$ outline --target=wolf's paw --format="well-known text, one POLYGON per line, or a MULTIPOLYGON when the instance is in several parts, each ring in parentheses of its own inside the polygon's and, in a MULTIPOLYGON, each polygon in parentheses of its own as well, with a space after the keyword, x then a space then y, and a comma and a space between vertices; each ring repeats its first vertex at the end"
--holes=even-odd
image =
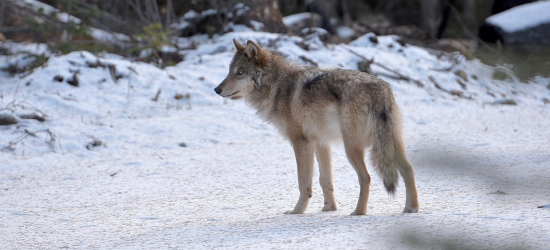
POLYGON ((326 203, 322 209, 322 211, 336 211, 337 209, 337 207, 335 203, 327 203, 327 205, 326 203))
POLYGON ((417 213, 419 209, 418 207, 411 208, 407 207, 405 207, 403 211, 403 213, 417 213))
POLYGON ((304 212, 301 212, 293 210, 289 210, 283 213, 286 214, 301 214, 304 212))
POLYGON ((365 212, 361 212, 355 211, 351 213, 350 216, 355 216, 366 215, 366 210, 365 212))

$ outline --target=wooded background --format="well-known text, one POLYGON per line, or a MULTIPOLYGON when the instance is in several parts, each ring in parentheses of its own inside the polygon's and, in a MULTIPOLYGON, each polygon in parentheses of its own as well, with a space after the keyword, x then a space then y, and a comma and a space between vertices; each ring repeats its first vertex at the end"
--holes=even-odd
MULTIPOLYGON (((80 19, 80 24, 61 22, 56 14, 37 11, 29 6, 10 0, 0 0, 0 40, 10 39, 17 42, 29 41, 49 44, 50 50, 55 52, 66 53, 77 50, 86 50, 92 52, 104 51, 129 56, 135 56, 143 49, 154 49, 154 57, 160 57, 172 64, 182 60, 177 55, 164 52, 158 49, 164 45, 179 46, 173 43, 173 37, 187 37, 199 34, 206 34, 211 37, 215 34, 222 34, 232 31, 233 25, 244 25, 256 30, 297 35, 301 35, 300 30, 285 26, 282 21, 283 16, 305 12, 315 13, 308 25, 325 29, 328 33, 324 42, 333 43, 348 42, 368 32, 372 32, 378 35, 399 35, 405 43, 446 51, 459 51, 471 60, 474 56, 494 65, 515 60, 525 64, 527 70, 550 64, 539 52, 527 53, 523 50, 505 55, 498 46, 493 45, 479 39, 479 31, 488 16, 534 0, 226 0, 112 0, 108 1, 92 0, 39 0, 43 2, 80 19), (127 35, 131 41, 110 43, 96 40, 90 36, 88 31, 91 27, 127 35), (346 27, 354 31, 353 36, 344 38, 338 35, 339 27, 346 27)), ((498 41, 489 36, 489 43, 498 41)))
MULTIPOLYGON (((227 15, 238 2, 251 7, 242 20, 230 20, 236 23, 246 23, 249 19, 259 21, 265 24, 265 31, 274 32, 286 32, 285 27, 276 22, 283 16, 303 12, 315 12, 322 16, 324 28, 334 34, 334 25, 362 26, 377 33, 399 33, 402 26, 409 27, 409 35, 427 39, 440 38, 474 38, 484 19, 493 13, 503 11, 509 3, 530 2, 529 0, 499 1, 494 6, 493 1, 481 0, 389 0, 385 1, 369 0, 241 0, 194 0, 184 1, 162 0, 113 0, 109 1, 89 0, 42 0, 41 2, 51 5, 62 11, 82 19, 86 25, 129 35, 141 31, 143 27, 155 23, 161 23, 165 29, 186 13, 192 10, 199 13, 212 8, 219 11, 212 19, 200 24, 205 27, 194 27, 198 32, 209 26, 210 32, 219 32, 221 27, 232 18, 227 15)), ((9 37, 22 30, 15 27, 25 26, 25 18, 29 18, 25 9, 14 5, 10 0, 2 0, 0 4, 0 31, 9 37)))

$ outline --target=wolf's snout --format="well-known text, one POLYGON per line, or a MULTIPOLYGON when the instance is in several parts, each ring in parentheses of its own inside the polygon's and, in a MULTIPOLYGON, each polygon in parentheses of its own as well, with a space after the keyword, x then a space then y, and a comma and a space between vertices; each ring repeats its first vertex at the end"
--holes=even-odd
POLYGON ((223 91, 222 90, 219 86, 215 88, 214 91, 218 94, 219 94, 223 91))

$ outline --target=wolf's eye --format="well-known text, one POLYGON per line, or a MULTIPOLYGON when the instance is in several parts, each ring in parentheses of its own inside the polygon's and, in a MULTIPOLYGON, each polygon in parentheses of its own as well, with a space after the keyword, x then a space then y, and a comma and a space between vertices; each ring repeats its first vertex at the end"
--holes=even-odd
POLYGON ((242 75, 244 73, 242 69, 240 69, 237 74, 240 75, 242 75))

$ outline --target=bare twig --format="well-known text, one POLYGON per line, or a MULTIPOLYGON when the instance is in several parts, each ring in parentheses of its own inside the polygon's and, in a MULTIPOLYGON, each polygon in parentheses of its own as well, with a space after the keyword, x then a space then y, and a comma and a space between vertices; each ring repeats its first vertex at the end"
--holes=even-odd
POLYGON ((29 109, 33 110, 43 117, 47 117, 46 113, 43 112, 39 109, 33 105, 24 100, 20 100, 19 95, 19 89, 20 85, 21 84, 17 83, 16 88, 14 92, 12 101, 11 101, 4 106, 0 106, 0 111, 8 110, 13 112, 17 110, 19 108, 23 110, 29 109))
POLYGON ((16 145, 24 140, 30 136, 33 137, 37 137, 38 132, 39 133, 46 133, 49 138, 50 139, 46 141, 46 143, 53 152, 55 152, 55 145, 58 140, 55 134, 48 129, 35 131, 30 131, 26 129, 24 130, 25 134, 23 135, 22 135, 13 141, 10 141, 6 147, 8 149, 12 151, 15 150, 16 145))

